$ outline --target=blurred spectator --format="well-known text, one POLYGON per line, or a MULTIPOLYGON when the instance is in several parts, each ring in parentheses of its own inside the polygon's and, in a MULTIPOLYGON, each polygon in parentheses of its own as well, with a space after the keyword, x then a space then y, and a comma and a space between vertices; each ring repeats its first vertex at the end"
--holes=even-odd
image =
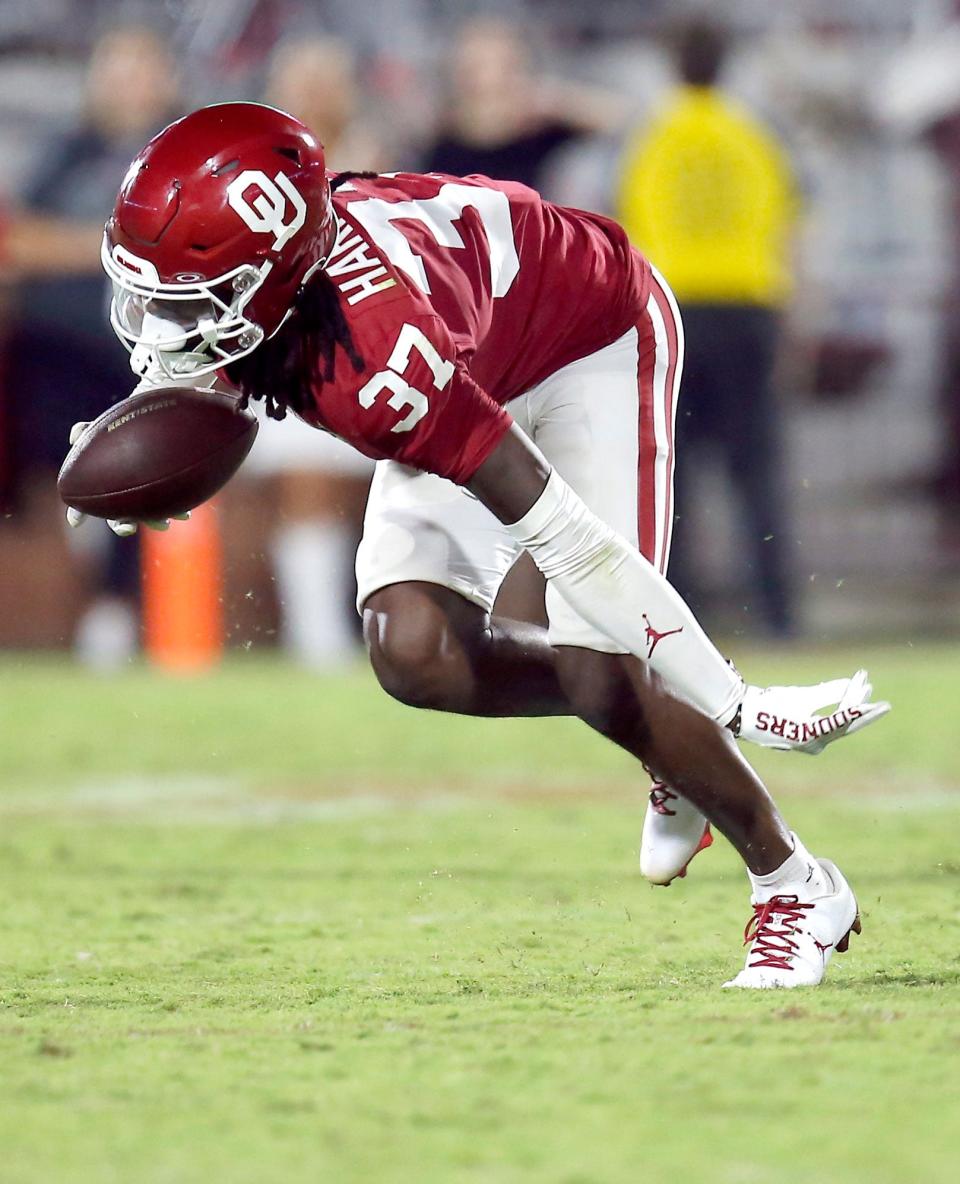
POLYGON ((97 222, 74 221, 22 211, 0 211, 0 281, 8 283, 23 279, 54 275, 86 274, 99 269, 101 223, 97 222))
MULTIPOLYGON (((88 273, 91 269, 99 266, 99 225, 80 222, 73 222, 21 212, 13 213, 0 208, 0 302, 0 322, 4 327, 9 316, 7 285, 40 276, 88 273)), ((11 393, 5 381, 7 368, 0 364, 0 512, 12 512, 15 493, 15 454, 10 406, 11 393)), ((0 346, 0 363, 5 360, 7 344, 4 333, 0 346)))
MULTIPOLYGON (((243 470, 244 475, 270 479, 266 489, 274 504, 276 524, 269 552, 278 586, 283 642, 294 657, 313 668, 329 668, 353 656, 357 642, 356 616, 352 606, 353 558, 373 463, 342 442, 290 416, 280 422, 266 418, 258 404, 262 430, 243 470)), ((372 128, 359 111, 355 60, 349 46, 334 38, 313 38, 280 46, 272 61, 267 88, 267 100, 305 122, 324 143, 328 165, 333 171, 379 169, 390 163, 372 128)))
POLYGON ((282 44, 272 59, 266 88, 269 102, 293 114, 313 130, 323 142, 328 166, 333 171, 379 169, 389 167, 385 146, 378 138, 372 121, 361 111, 356 58, 349 44, 334 37, 316 37, 282 44))
POLYGON ((409 129, 429 124, 431 92, 421 84, 419 68, 433 65, 438 18, 433 0, 203 0, 185 4, 180 1, 173 20, 176 42, 187 66, 194 97, 198 103, 233 98, 246 98, 263 89, 264 74, 283 47, 328 37, 350 48, 362 65, 364 93, 378 103, 380 126, 389 126, 391 142, 405 139, 409 129))
POLYGON ((623 128, 628 105, 618 96, 577 84, 545 79, 535 74, 528 40, 518 26, 491 18, 478 18, 465 24, 452 51, 447 79, 449 94, 446 116, 436 141, 425 150, 423 169, 460 176, 475 173, 521 182, 537 189, 543 188, 545 170, 558 150, 588 134, 610 134, 623 128))
MULTIPOLYGON (((163 42, 150 29, 133 26, 112 30, 98 41, 89 66, 86 111, 78 123, 43 147, 33 175, 23 191, 12 247, 31 233, 38 234, 32 249, 43 254, 44 275, 34 274, 20 283, 8 349, 7 388, 17 394, 10 402, 16 453, 20 467, 55 473, 66 451, 69 429, 74 421, 93 418, 109 405, 128 394, 134 383, 125 353, 108 324, 106 290, 98 259, 101 230, 130 161, 146 140, 175 114, 176 93, 174 63, 163 42), (81 246, 63 224, 89 224, 89 247, 81 246)), ((136 548, 113 541, 108 532, 97 532, 96 546, 109 548, 95 577, 98 595, 80 623, 76 641, 79 652, 96 664, 121 661, 136 644, 135 620, 131 603, 137 591, 136 548)))
POLYGON ((780 311, 789 292, 788 239, 795 212, 794 181, 783 153, 768 131, 717 86, 727 49, 726 33, 717 26, 699 21, 688 24, 676 42, 676 66, 682 83, 658 114, 632 138, 623 160, 618 215, 634 241, 664 273, 682 306, 687 355, 677 422, 677 521, 670 577, 695 608, 700 607, 696 557, 690 553, 686 522, 693 514, 691 480, 699 449, 719 451, 739 501, 751 570, 758 585, 760 613, 769 629, 781 635, 790 632, 793 615, 784 555, 784 496, 780 412, 771 382, 780 311))

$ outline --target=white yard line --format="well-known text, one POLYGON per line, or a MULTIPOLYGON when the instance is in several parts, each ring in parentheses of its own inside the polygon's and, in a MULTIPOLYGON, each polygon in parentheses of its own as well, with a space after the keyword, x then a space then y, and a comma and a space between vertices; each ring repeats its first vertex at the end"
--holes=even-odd
POLYGON ((0 798, 0 816, 25 818, 64 815, 81 815, 164 824, 197 824, 246 823, 260 826, 289 821, 333 821, 407 811, 438 813, 455 812, 475 806, 479 798, 472 794, 435 793, 420 795, 355 792, 337 793, 319 786, 316 797, 257 794, 257 783, 239 779, 189 776, 114 778, 78 784, 60 791, 24 792, 0 798))
MULTIPOLYGON (((575 802, 627 806, 633 796, 631 784, 581 785, 574 792, 570 783, 552 785, 533 778, 529 784, 502 779, 450 788, 440 785, 414 790, 401 786, 393 793, 345 777, 339 786, 333 779, 266 786, 261 779, 177 774, 104 778, 55 789, 0 794, 0 818, 96 817, 156 824, 212 824, 229 823, 259 825, 303 821, 335 821, 413 811, 434 814, 489 809, 494 802, 531 802, 564 806, 575 802)), ((960 787, 956 783, 905 776, 885 783, 880 789, 855 788, 846 793, 810 792, 792 786, 784 796, 789 800, 804 800, 839 810, 879 815, 960 813, 960 787)), ((642 793, 638 782, 636 800, 639 809, 642 793)))

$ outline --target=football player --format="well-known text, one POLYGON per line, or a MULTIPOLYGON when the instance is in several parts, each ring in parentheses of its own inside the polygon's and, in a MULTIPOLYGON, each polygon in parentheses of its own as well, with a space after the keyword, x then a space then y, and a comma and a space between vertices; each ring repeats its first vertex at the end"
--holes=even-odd
POLYGON ((722 658, 665 577, 672 527, 673 424, 684 349, 680 318, 668 286, 611 220, 556 206, 522 185, 473 176, 327 173, 321 145, 307 128, 283 112, 251 103, 229 103, 198 110, 160 133, 132 163, 105 231, 102 258, 113 285, 112 321, 143 384, 228 385, 244 400, 261 399, 274 417, 292 412, 320 430, 332 432, 378 462, 357 560, 358 602, 373 669, 389 694, 417 707, 487 716, 574 714, 637 757, 655 779, 642 846, 642 870, 656 883, 669 883, 710 840, 710 822, 729 839, 747 865, 753 908, 746 964, 729 987, 814 985, 859 922, 855 896, 834 863, 810 856, 741 754, 734 738, 812 752, 882 716, 864 674, 807 688, 751 686, 722 658), (498 585, 524 548, 546 578, 549 631, 491 616, 498 585))

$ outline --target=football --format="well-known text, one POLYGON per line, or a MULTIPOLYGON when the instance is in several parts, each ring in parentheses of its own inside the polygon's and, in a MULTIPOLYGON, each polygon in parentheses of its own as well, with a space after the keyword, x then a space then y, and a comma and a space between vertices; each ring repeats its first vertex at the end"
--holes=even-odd
POLYGON ((169 387, 140 391, 108 409, 85 429, 73 445, 62 466, 58 478, 58 491, 66 505, 99 518, 146 520, 163 519, 195 508, 219 491, 234 474, 251 449, 259 427, 253 412, 241 408, 238 398, 216 391, 169 387))

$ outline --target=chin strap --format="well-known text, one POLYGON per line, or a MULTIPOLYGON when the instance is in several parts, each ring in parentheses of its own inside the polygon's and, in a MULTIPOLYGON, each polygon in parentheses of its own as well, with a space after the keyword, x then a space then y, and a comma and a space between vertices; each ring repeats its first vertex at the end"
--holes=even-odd
POLYGON ((155 358, 154 351, 144 344, 137 344, 130 353, 130 365, 133 372, 143 379, 154 369, 160 370, 155 358))

